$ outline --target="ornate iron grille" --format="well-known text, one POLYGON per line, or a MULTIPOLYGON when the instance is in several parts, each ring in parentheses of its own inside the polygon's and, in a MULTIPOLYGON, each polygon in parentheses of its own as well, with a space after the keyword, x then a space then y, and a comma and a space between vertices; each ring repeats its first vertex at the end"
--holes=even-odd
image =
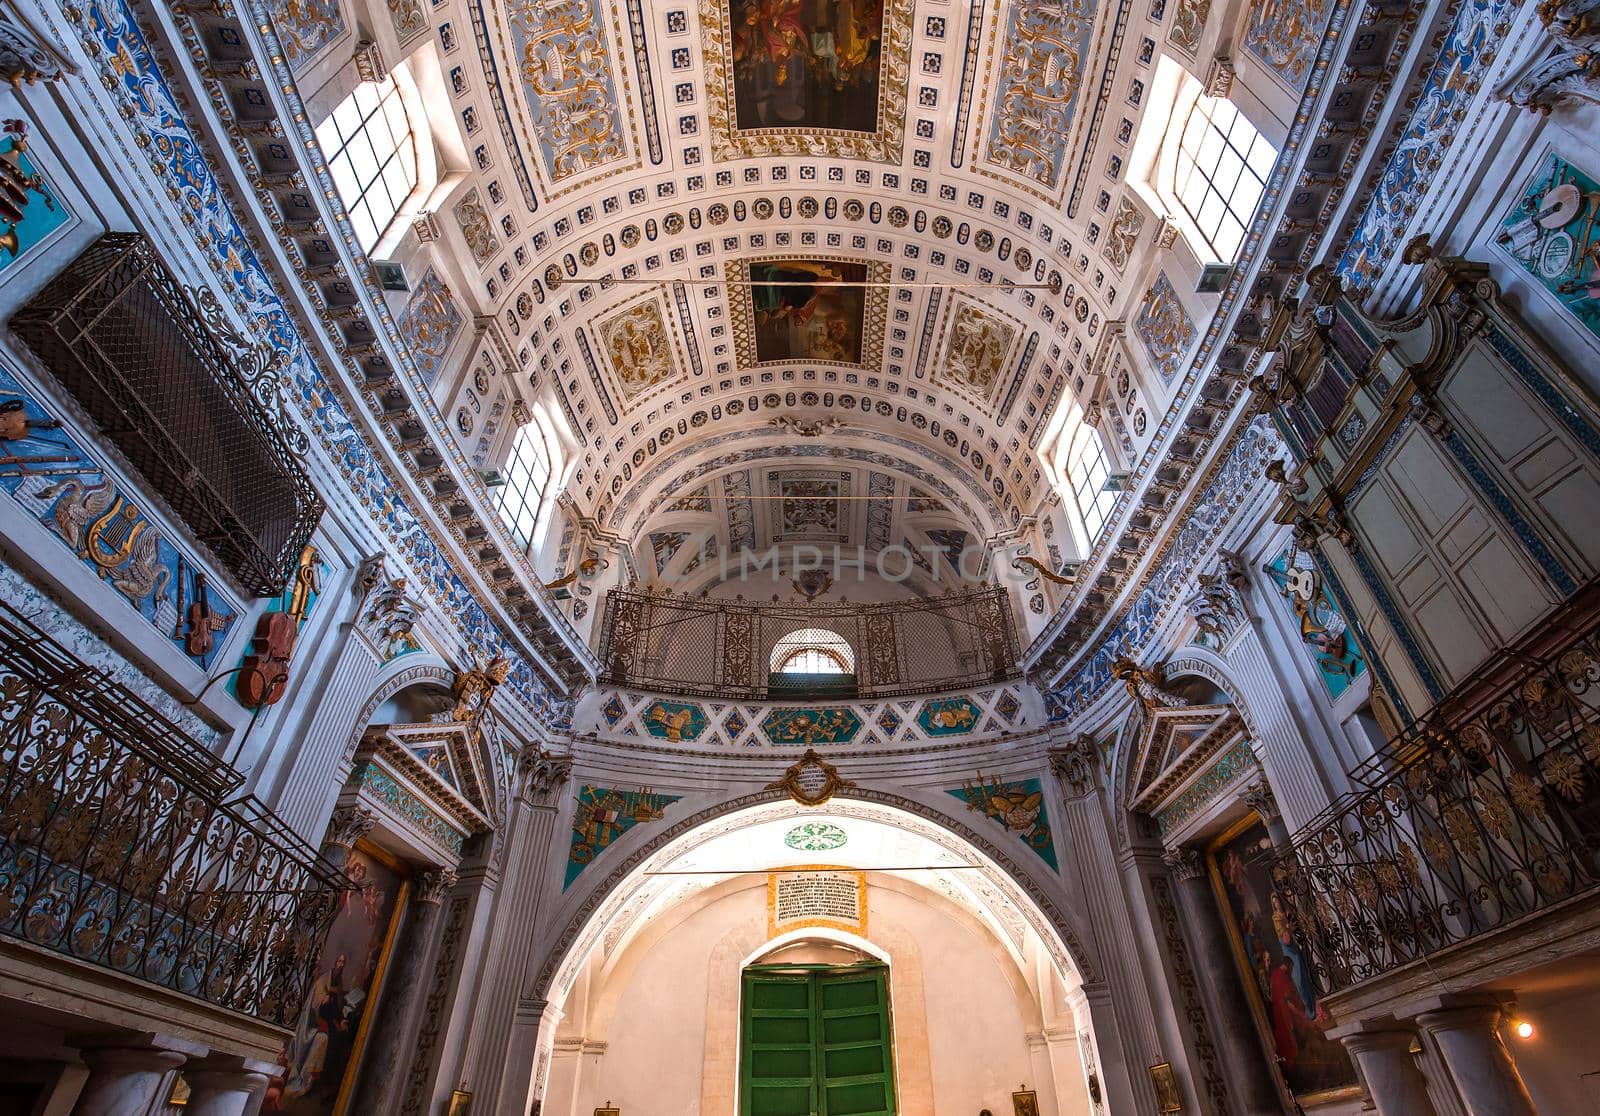
MULTIPOLYGON (((849 643, 855 655, 855 696, 880 698, 948 690, 1017 677, 1018 644, 1006 589, 985 588, 908 601, 855 605, 762 605, 721 599, 676 597, 665 592, 614 590, 608 593, 600 646, 603 683, 709 697, 776 699, 806 697, 799 689, 769 685, 771 651, 781 638, 803 628, 820 628, 840 635, 849 643)), ((828 696, 841 696, 837 687, 827 687, 828 696)))
POLYGON ((0 601, 0 934, 278 1025, 292 1025, 301 1008, 343 879, 254 799, 223 801, 241 780, 127 689, 81 661, 0 601))
POLYGON ((1297 931, 1310 951, 1317 974, 1328 992, 1354 986, 1592 891, 1600 884, 1600 624, 1597 619, 1576 630, 1552 625, 1561 642, 1533 657, 1510 651, 1469 684, 1405 730, 1371 761, 1351 774, 1367 788, 1339 802, 1295 835, 1292 853, 1274 869, 1285 894, 1295 900, 1297 931))
POLYGON ((255 359, 240 340, 222 334, 220 314, 208 323, 142 235, 118 233, 102 236, 74 260, 10 320, 13 327, 178 516, 251 593, 266 597, 282 591, 322 511, 321 500, 280 434, 264 417, 239 366, 255 359))

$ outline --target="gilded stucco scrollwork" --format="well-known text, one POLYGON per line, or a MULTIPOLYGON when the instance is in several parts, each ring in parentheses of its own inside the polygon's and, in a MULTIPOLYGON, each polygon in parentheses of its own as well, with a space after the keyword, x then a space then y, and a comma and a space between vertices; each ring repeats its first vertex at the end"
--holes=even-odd
POLYGON ((1059 187, 1070 130, 1078 101, 1089 36, 1094 24, 1093 0, 1061 0, 1048 4, 1013 4, 1010 14, 993 117, 985 157, 988 162, 1050 191, 1059 187))
POLYGON ((987 401, 1001 379, 1018 330, 1015 325, 973 302, 963 300, 958 303, 951 320, 940 375, 987 401))
POLYGON ((601 346, 609 361, 624 401, 628 401, 675 377, 677 373, 670 336, 659 300, 651 297, 603 321, 598 328, 601 346))

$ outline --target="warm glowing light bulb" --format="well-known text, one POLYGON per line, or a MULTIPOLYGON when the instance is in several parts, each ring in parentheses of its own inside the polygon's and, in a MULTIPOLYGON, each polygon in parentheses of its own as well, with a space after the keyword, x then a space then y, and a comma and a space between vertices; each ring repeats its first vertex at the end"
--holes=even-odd
POLYGON ((1517 1037, 1524 1040, 1530 1039, 1534 1035, 1535 1029, 1533 1025, 1528 1021, 1519 1019, 1513 1022, 1513 1030, 1517 1037))

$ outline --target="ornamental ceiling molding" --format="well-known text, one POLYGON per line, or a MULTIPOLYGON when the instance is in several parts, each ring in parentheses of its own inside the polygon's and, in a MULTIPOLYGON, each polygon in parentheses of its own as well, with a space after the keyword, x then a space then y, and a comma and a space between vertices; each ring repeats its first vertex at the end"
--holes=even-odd
MULTIPOLYGON (((338 389, 321 375, 295 323, 295 311, 278 296, 254 238, 241 225, 228 198, 231 191, 214 175, 176 97, 125 0, 90 0, 73 21, 109 92, 119 101, 153 169, 185 199, 177 205, 201 253, 218 275, 242 319, 285 354, 284 373, 294 384, 301 415, 379 532, 393 543, 433 598, 458 629, 465 645, 493 649, 513 657, 512 689, 543 715, 559 722, 570 714, 570 703, 556 697, 536 678, 525 650, 512 643, 436 534, 394 482, 391 468, 381 461, 347 414, 338 389)), ((272 52, 271 67, 282 87, 294 88, 280 48, 272 52)), ((204 51, 191 19, 178 21, 192 52, 204 51)), ((238 129, 230 127, 231 139, 249 167, 255 156, 238 129)), ((271 33, 264 7, 257 4, 252 22, 271 33)), ((310 131, 302 116, 303 137, 309 146, 310 131)), ((230 99, 224 95, 214 102, 225 107, 230 99)), ((394 323, 382 314, 393 336, 394 323)))
POLYGON ((987 523, 994 525, 985 534, 1001 530, 1006 518, 992 496, 972 479, 953 469, 952 464, 928 447, 893 436, 872 434, 872 444, 886 444, 928 460, 943 473, 953 472, 977 498, 986 515, 978 516, 954 488, 934 473, 917 473, 910 462, 862 447, 784 440, 769 427, 762 426, 715 435, 680 449, 637 477, 609 512, 602 505, 601 516, 608 529, 631 538, 658 508, 684 495, 683 490, 711 476, 761 461, 807 462, 833 460, 850 461, 898 471, 918 483, 933 488, 938 496, 954 503, 977 527, 987 523), (737 443, 757 440, 769 443, 755 448, 731 451, 700 462, 675 475, 669 485, 658 487, 663 477, 687 458, 706 454, 737 443), (657 492, 643 511, 632 510, 642 493, 657 492))
POLYGON ((993 99, 988 128, 982 139, 983 156, 976 168, 983 174, 994 168, 1024 191, 1050 203, 1060 196, 1071 132, 1083 132, 1078 110, 1083 104, 1082 85, 1097 13, 1094 0, 1061 0, 1052 4, 1013 3, 996 6, 990 17, 981 104, 993 99), (1003 5, 1007 10, 1004 36, 998 34, 998 11, 1003 5), (999 39, 999 71, 992 62, 999 39))
MULTIPOLYGON (((523 987, 523 998, 557 1003, 566 997, 589 953, 635 893, 620 886, 640 868, 645 879, 651 867, 668 862, 712 839, 775 818, 790 816, 794 807, 782 791, 765 789, 709 806, 663 830, 651 830, 649 838, 582 897, 544 953, 536 975, 523 987)), ((980 865, 978 871, 1004 899, 1020 911, 1045 946, 1063 979, 1075 973, 1084 984, 1098 981, 1097 959, 1088 951, 1066 912, 1005 852, 959 818, 941 813, 929 819, 930 806, 894 793, 862 786, 831 802, 828 811, 847 817, 858 817, 909 831, 962 858, 976 851, 996 866, 980 865)))
POLYGON ((528 144, 519 146, 507 135, 507 147, 519 153, 528 145, 539 154, 531 162, 547 205, 581 188, 590 189, 603 180, 641 168, 635 95, 624 51, 633 54, 642 75, 651 72, 641 44, 623 24, 622 5, 604 0, 508 0, 503 4, 480 4, 493 21, 479 43, 496 73, 503 66, 519 79, 515 86, 522 94, 503 98, 503 121, 512 121, 528 144))
MULTIPOLYGON (((1012 434, 1010 424, 979 429, 961 425, 962 417, 971 415, 971 404, 940 387, 936 393, 914 385, 900 393, 836 384, 837 373, 828 373, 818 383, 815 370, 803 370, 794 379, 735 391, 724 381, 725 393, 704 395, 680 389, 678 397, 657 396, 648 412, 630 423, 631 437, 621 437, 596 461, 597 450, 589 449, 574 476, 574 488, 587 485, 582 496, 598 505, 597 516, 609 516, 611 501, 597 495, 596 484, 602 475, 612 476, 617 494, 633 480, 632 472, 673 445, 680 437, 716 421, 720 426, 736 422, 747 410, 752 418, 767 407, 785 409, 777 418, 797 418, 789 410, 826 412, 818 422, 837 417, 845 433, 859 437, 877 433, 890 422, 912 428, 906 433, 935 440, 927 449, 964 479, 981 472, 1008 509, 1014 506, 1027 512, 1049 494, 1041 463, 1031 452, 1066 382, 1047 355, 1035 370, 1037 333, 1031 334, 1013 373, 1008 394, 1016 394, 1030 380, 1039 379, 1034 415, 1023 419, 1012 434), (954 455, 938 448, 940 436, 954 455)), ((775 419, 768 418, 762 426, 771 428, 775 419)))

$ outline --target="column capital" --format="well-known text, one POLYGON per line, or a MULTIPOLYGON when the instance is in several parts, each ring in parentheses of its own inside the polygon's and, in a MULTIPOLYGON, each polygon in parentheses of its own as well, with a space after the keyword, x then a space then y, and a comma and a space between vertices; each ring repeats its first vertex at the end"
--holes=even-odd
POLYGON ((436 905, 441 902, 445 894, 454 887, 457 877, 453 870, 447 868, 422 873, 417 876, 413 902, 436 905))
POLYGON ((1051 770, 1071 799, 1085 797, 1097 789, 1099 781, 1099 757, 1092 738, 1085 734, 1081 734, 1060 746, 1050 748, 1047 754, 1051 770))
POLYGON ((570 757, 551 755, 536 747, 531 747, 518 755, 518 771, 521 781, 521 797, 531 805, 549 805, 571 775, 572 761, 570 757))
POLYGON ((1269 785, 1262 779, 1246 787, 1240 794, 1239 798, 1267 824, 1281 819, 1281 812, 1269 785))
POLYGON ((83 1049, 80 1055, 84 1063, 94 1072, 138 1073, 143 1072, 164 1073, 182 1066, 188 1060, 184 1052, 156 1047, 127 1047, 108 1046, 83 1049))
POLYGON ((1353 1054, 1372 1052, 1408 1052, 1417 1038, 1416 1032, 1409 1028, 1398 1026, 1391 1028, 1355 1031, 1339 1037, 1339 1041, 1353 1054))
POLYGON ((1204 859, 1197 850, 1185 846, 1165 851, 1162 856, 1163 861, 1176 879, 1184 883, 1190 883, 1202 879, 1205 872, 1204 859))
POLYGON ((1497 1027, 1504 1013, 1502 1006, 1497 1001, 1474 1002, 1445 1004, 1417 1014, 1414 1019, 1418 1027, 1429 1032, 1445 1030, 1466 1030, 1479 1029, 1490 1031, 1497 1027))
POLYGON ((376 818, 372 810, 353 804, 336 808, 330 818, 324 844, 345 849, 353 848, 357 841, 366 836, 375 826, 376 818))

